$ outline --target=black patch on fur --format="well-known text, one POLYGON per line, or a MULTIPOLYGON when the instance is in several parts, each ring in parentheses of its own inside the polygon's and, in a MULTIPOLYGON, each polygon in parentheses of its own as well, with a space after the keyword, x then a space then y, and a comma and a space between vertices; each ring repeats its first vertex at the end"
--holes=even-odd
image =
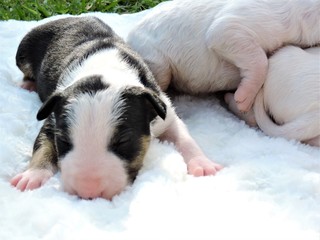
POLYGON ((56 93, 51 96, 51 97, 46 100, 39 110, 36 117, 38 121, 39 120, 40 121, 46 118, 56 109, 58 105, 62 105, 60 104, 63 99, 63 95, 60 93, 56 93))
POLYGON ((26 35, 19 45, 16 56, 16 63, 18 67, 22 70, 25 64, 30 64, 32 73, 33 72, 32 76, 28 76, 30 81, 35 81, 38 74, 40 70, 41 64, 49 45, 48 45, 51 41, 55 34, 51 29, 44 29, 40 31, 34 36, 31 34, 26 35), (34 44, 34 40, 36 40, 36 44, 34 44))
MULTIPOLYGON (((123 98, 125 107, 118 121, 117 127, 109 148, 113 152, 129 164, 136 159, 141 153, 143 145, 143 138, 146 136, 150 136, 150 124, 159 114, 157 109, 156 111, 154 104, 159 105, 161 101, 160 99, 150 102, 150 98, 155 98, 156 94, 150 91, 137 87, 130 87, 123 92, 121 98, 123 98)), ((163 102, 162 105, 157 107, 162 108, 163 114, 165 114, 165 106, 163 102)), ((134 179, 138 171, 135 169, 134 173, 129 174, 134 179)))
POLYGON ((16 56, 16 61, 17 65, 29 79, 35 81, 37 90, 42 101, 45 101, 55 90, 60 79, 67 69, 80 63, 91 55, 101 50, 115 47, 115 43, 123 43, 123 40, 115 34, 111 28, 96 17, 70 17, 49 22, 39 26, 30 31, 23 39, 20 44, 16 56), (32 72, 26 71, 30 68, 32 72))
MULTIPOLYGON (((49 111, 49 113, 39 134, 40 137, 37 137, 41 140, 41 136, 45 136, 50 141, 54 143, 56 151, 55 156, 56 154, 59 159, 68 153, 73 147, 72 143, 69 136, 70 136, 68 122, 68 115, 67 110, 63 107, 66 103, 67 99, 61 97, 60 101, 53 104, 55 104, 52 110, 53 112, 50 111, 47 105, 48 110, 41 110, 44 111, 49 111)), ((42 141, 38 141, 36 139, 34 147, 34 151, 41 147, 42 141)), ((37 117, 41 116, 44 112, 39 111, 37 117)))
POLYGON ((74 84, 67 88, 62 92, 57 92, 52 94, 44 103, 38 112, 37 117, 38 120, 42 120, 46 118, 53 112, 54 112, 59 116, 56 112, 63 108, 63 106, 67 104, 68 99, 72 97, 76 97, 76 95, 87 93, 93 95, 100 91, 107 89, 109 85, 102 81, 102 76, 98 75, 94 75, 86 77, 81 79, 74 84))
POLYGON ((55 125, 54 120, 51 116, 50 118, 46 119, 34 143, 33 150, 33 154, 37 154, 38 150, 41 155, 34 159, 32 158, 33 161, 30 162, 29 168, 33 167, 34 168, 47 169, 55 172, 57 170, 58 166, 58 158, 57 149, 55 144, 55 140, 54 125, 55 125))
MULTIPOLYGON (((36 82, 36 87, 41 99, 44 103, 36 116, 40 120, 47 118, 43 127, 39 134, 49 139, 55 146, 57 156, 52 164, 56 166, 58 159, 67 154, 73 147, 70 137, 68 117, 70 113, 67 107, 70 99, 82 94, 88 94, 92 95, 109 87, 109 85, 103 82, 99 74, 81 79, 61 92, 56 91, 59 81, 63 81, 65 74, 75 66, 79 65, 90 56, 104 49, 114 48, 119 50, 123 61, 127 63, 129 67, 137 70, 140 81, 148 90, 144 90, 140 88, 129 88, 122 93, 121 97, 124 101, 125 106, 117 123, 116 131, 110 144, 107 148, 113 152, 129 165, 142 157, 144 145, 143 140, 146 136, 150 136, 150 123, 158 116, 164 119, 166 115, 166 106, 159 97, 160 89, 156 83, 150 70, 140 57, 127 46, 121 38, 116 35, 110 27, 95 17, 71 17, 49 22, 35 28, 24 37, 19 46, 16 56, 17 65, 24 73, 26 78, 36 82)), ((136 176, 139 169, 139 164, 127 168, 132 181, 136 176)), ((34 149, 41 147, 41 139, 35 142, 34 149)))
POLYGON ((71 150, 73 146, 70 138, 68 117, 70 114, 66 108, 68 104, 69 99, 81 94, 87 94, 94 95, 98 92, 106 89, 110 86, 102 81, 102 76, 98 75, 92 75, 81 79, 60 93, 54 93, 43 105, 40 109, 37 115, 38 121, 48 117, 50 120, 50 124, 46 129, 54 134, 54 137, 59 158, 63 156, 71 150))
POLYGON ((141 150, 142 144, 140 141, 143 135, 150 136, 150 126, 151 118, 146 107, 145 100, 139 97, 130 96, 125 96, 125 106, 126 106, 121 115, 112 140, 109 149, 125 161, 129 163, 135 160, 139 155, 141 150))
POLYGON ((45 138, 52 142, 54 142, 54 136, 55 122, 53 118, 51 117, 44 122, 44 123, 38 135, 34 144, 33 149, 34 152, 38 150, 41 146, 43 141, 42 139, 44 138, 45 135, 45 138))
POLYGON ((70 135, 68 123, 67 114, 65 113, 61 113, 59 117, 56 117, 55 136, 55 142, 58 154, 59 159, 60 159, 72 150, 73 146, 72 142, 70 139, 70 135))
POLYGON ((102 76, 100 75, 92 75, 83 78, 79 80, 74 84, 65 90, 67 92, 71 92, 69 93, 75 95, 83 94, 88 93, 86 94, 94 95, 98 92, 101 91, 106 90, 110 85, 102 80, 102 76))
POLYGON ((125 107, 119 119, 116 132, 114 135, 110 149, 120 157, 125 160, 130 162, 134 160, 138 156, 140 152, 141 144, 139 141, 143 135, 150 135, 150 123, 154 117, 152 115, 149 108, 148 108, 146 99, 141 95, 134 94, 130 92, 123 92, 122 98, 124 99, 124 103, 125 107))
POLYGON ((55 117, 56 121, 56 131, 55 129, 56 142, 59 158, 63 157, 67 153, 72 150, 73 146, 72 141, 71 143, 70 137, 68 117, 70 115, 69 110, 64 107, 68 104, 68 100, 77 96, 78 95, 87 94, 94 95, 98 92, 106 89, 110 86, 108 84, 102 81, 102 76, 98 75, 91 75, 93 76, 88 76, 81 79, 74 84, 67 88, 64 92, 64 102, 60 102, 61 106, 57 107, 57 108, 54 112, 55 117))

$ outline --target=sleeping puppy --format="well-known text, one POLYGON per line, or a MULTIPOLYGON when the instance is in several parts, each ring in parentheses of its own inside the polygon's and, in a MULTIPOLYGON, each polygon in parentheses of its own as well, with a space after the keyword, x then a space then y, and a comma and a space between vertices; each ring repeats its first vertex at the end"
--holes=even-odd
POLYGON ((173 142, 186 161, 189 173, 197 176, 213 174, 222 167, 209 160, 190 136, 185 126, 177 116, 169 100, 155 82, 152 74, 139 56, 134 52, 115 34, 111 28, 95 17, 70 18, 53 21, 35 28, 24 37, 19 46, 16 56, 17 65, 24 74, 24 88, 37 89, 40 99, 44 102, 37 115, 38 120, 45 120, 35 141, 32 158, 28 169, 11 180, 11 184, 22 190, 39 188, 60 168, 63 190, 85 199, 100 197, 108 199, 119 193, 136 178, 152 137, 156 137, 173 142))
POLYGON ((238 111, 232 93, 225 96, 226 101, 232 111, 251 126, 258 126, 267 134, 271 136, 283 137, 289 139, 295 139, 316 146, 320 147, 320 47, 315 47, 304 50, 294 46, 287 46, 276 52, 269 60, 269 68, 266 80, 263 87, 259 92, 254 103, 253 110, 247 114, 243 114, 238 111))
POLYGON ((234 96, 239 110, 245 112, 250 110, 255 97, 265 80, 268 67, 267 54, 272 52, 284 45, 291 44, 302 46, 313 46, 320 43, 320 30, 319 26, 320 6, 320 1, 310 0, 205 0, 198 1, 189 0, 176 0, 159 6, 144 18, 128 35, 128 43, 142 56, 153 72, 157 81, 164 91, 170 86, 181 92, 192 94, 197 94, 237 89, 234 96))

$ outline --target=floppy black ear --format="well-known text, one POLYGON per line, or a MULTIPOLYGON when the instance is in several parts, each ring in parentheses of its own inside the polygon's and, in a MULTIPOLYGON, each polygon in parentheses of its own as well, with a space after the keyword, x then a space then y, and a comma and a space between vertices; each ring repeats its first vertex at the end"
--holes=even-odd
POLYGON ((37 120, 42 120, 48 117, 54 110, 56 105, 61 101, 62 97, 63 96, 59 93, 55 93, 49 97, 43 104, 39 110, 37 114, 37 120))
POLYGON ((143 94, 146 98, 151 104, 156 112, 163 120, 166 118, 167 108, 166 104, 163 102, 155 92, 146 90, 146 91, 143 92, 143 94))
POLYGON ((152 119, 156 117, 158 115, 164 120, 166 117, 167 111, 167 107, 166 105, 159 97, 154 91, 146 89, 139 87, 127 87, 123 93, 125 98, 129 98, 134 97, 135 99, 139 99, 135 97, 139 97, 142 100, 146 101, 151 109, 153 114, 152 119))

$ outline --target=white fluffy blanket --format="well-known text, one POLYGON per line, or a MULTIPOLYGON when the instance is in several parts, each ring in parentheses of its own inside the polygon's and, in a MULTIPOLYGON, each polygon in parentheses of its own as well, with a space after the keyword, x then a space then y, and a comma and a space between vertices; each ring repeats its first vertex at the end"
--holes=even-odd
MULTIPOLYGON (((59 174, 55 175, 45 186, 35 191, 20 192, 10 186, 9 179, 26 167, 31 155, 33 142, 41 125, 35 118, 37 111, 41 104, 36 94, 20 89, 22 74, 15 64, 15 53, 20 40, 34 26, 58 18, 54 17, 39 22, 9 21, 0 23, 0 173, 0 239, 5 240, 19 239, 28 240, 44 239, 49 240, 94 239, 181 240, 223 239, 268 240, 320 240, 320 150, 294 141, 268 137, 258 130, 250 128, 220 106, 216 98, 202 99, 183 97, 175 101, 177 110, 187 125, 191 133, 208 156, 226 167, 216 176, 195 178, 186 174, 186 168, 181 156, 172 145, 154 140, 147 155, 144 166, 134 184, 111 201, 100 199, 90 201, 71 196, 60 190, 59 174)), ((117 33, 125 37, 132 25, 146 13, 125 15, 94 13, 114 28, 117 33)))

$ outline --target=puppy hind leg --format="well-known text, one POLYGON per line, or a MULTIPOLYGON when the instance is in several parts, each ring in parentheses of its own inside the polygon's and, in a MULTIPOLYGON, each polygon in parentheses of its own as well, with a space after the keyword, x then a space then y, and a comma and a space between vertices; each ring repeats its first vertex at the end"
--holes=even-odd
MULTIPOLYGON (((234 98, 237 104, 238 109, 243 112, 247 112, 251 109, 258 91, 262 88, 266 77, 268 64, 267 63, 267 57, 260 62, 255 63, 252 69, 247 68, 244 66, 240 67, 240 71, 242 79, 235 93, 234 98)), ((257 61, 260 61, 257 59, 256 57, 257 61)))
POLYGON ((54 144, 53 131, 53 127, 51 123, 49 117, 45 122, 38 135, 35 141, 32 158, 29 165, 28 169, 22 173, 18 174, 11 179, 10 183, 21 191, 30 190, 38 188, 44 184, 48 179, 54 175, 58 168, 57 163, 57 153, 54 144))
POLYGON ((24 78, 22 84, 19 86, 23 89, 30 91, 30 92, 37 91, 36 86, 36 85, 35 81, 27 78, 24 78))
POLYGON ((226 103, 227 103, 229 110, 242 120, 243 120, 251 127, 256 127, 257 125, 256 119, 255 118, 253 109, 245 113, 241 112, 237 107, 234 97, 234 94, 230 93, 226 93, 224 97, 226 103))
POLYGON ((250 110, 257 94, 264 82, 267 74, 268 66, 268 61, 266 53, 259 45, 255 39, 258 39, 254 31, 244 25, 239 23, 239 19, 231 16, 218 19, 209 27, 206 38, 207 44, 210 49, 212 49, 219 55, 239 68, 242 79, 234 95, 239 111, 246 112, 250 110))
POLYGON ((305 143, 311 145, 311 146, 315 146, 320 147, 320 136, 316 136, 318 137, 315 137, 311 139, 304 141, 305 143))
POLYGON ((22 60, 18 58, 17 60, 17 64, 19 68, 23 73, 24 74, 23 81, 20 85, 20 87, 31 92, 34 91, 36 91, 36 83, 34 74, 31 63, 26 63, 24 58, 24 61, 22 61, 22 60))

